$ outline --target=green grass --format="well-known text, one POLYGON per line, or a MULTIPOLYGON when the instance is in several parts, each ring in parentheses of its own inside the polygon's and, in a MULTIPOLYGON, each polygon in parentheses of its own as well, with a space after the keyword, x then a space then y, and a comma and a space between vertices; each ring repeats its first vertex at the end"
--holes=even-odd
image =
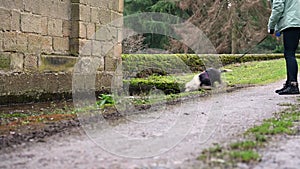
POLYGON ((207 164, 211 167, 217 167, 214 165, 221 165, 226 168, 234 168, 238 162, 247 163, 257 163, 261 159, 261 155, 256 150, 263 147, 276 135, 292 135, 297 133, 297 129, 293 128, 300 123, 300 104, 292 105, 288 104, 289 108, 282 112, 278 113, 274 113, 274 117, 269 119, 264 120, 260 125, 253 126, 245 132, 242 136, 243 141, 236 141, 224 146, 217 145, 207 149, 203 150, 197 159, 202 161, 207 164), (222 163, 215 163, 216 159, 218 159, 218 161, 222 161, 222 163))
POLYGON ((293 122, 289 120, 287 121, 278 120, 274 119, 269 119, 271 120, 266 120, 262 125, 254 127, 249 130, 249 132, 254 133, 260 135, 267 135, 284 134, 293 134, 292 130, 289 128, 293 126, 293 122))
POLYGON ((224 79, 225 78, 229 85, 244 84, 265 84, 277 81, 284 78, 286 76, 285 67, 285 63, 283 59, 278 59, 280 60, 259 61, 230 65, 226 66, 226 68, 234 70, 232 72, 228 72, 223 75, 224 79))
POLYGON ((258 143, 256 141, 252 141, 248 140, 246 141, 236 142, 229 145, 231 149, 236 149, 247 150, 252 149, 258 146, 258 143))
POLYGON ((256 161, 260 159, 260 155, 256 152, 252 150, 248 150, 244 151, 235 151, 229 152, 229 156, 232 158, 230 159, 241 162, 248 163, 252 161, 256 161))
POLYGON ((115 101, 112 96, 113 95, 104 94, 102 94, 99 96, 98 97, 99 100, 96 101, 96 105, 100 106, 101 107, 109 105, 115 105, 115 101))

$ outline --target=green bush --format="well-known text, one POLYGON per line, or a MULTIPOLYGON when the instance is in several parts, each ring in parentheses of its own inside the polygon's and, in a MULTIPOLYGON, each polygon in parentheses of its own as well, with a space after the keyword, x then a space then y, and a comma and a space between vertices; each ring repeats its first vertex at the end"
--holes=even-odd
MULTIPOLYGON (((124 77, 136 77, 136 73, 137 74, 146 69, 159 69, 168 74, 172 74, 193 72, 197 72, 202 71, 207 67, 216 67, 216 68, 233 63, 248 62, 266 60, 278 59, 283 58, 283 54, 249 54, 242 56, 241 58, 242 54, 224 54, 218 55, 214 54, 208 55, 210 54, 203 54, 199 55, 193 54, 126 54, 122 55, 123 63, 123 70, 128 73, 124 77)), ((299 57, 300 55, 296 55, 299 57)))
POLYGON ((151 90, 157 90, 157 89, 162 91, 166 94, 171 94, 180 93, 184 88, 184 82, 176 79, 174 77, 168 76, 163 76, 165 77, 159 76, 151 76, 147 78, 135 78, 128 80, 124 80, 124 86, 128 86, 129 88, 129 94, 132 95, 148 94, 151 90))

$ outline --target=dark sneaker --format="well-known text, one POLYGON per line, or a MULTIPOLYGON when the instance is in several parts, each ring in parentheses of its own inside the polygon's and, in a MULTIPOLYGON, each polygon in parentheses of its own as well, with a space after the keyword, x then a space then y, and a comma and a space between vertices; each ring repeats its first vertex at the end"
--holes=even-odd
POLYGON ((289 85, 289 83, 287 82, 283 84, 283 88, 275 90, 275 93, 278 93, 286 89, 289 85))
POLYGON ((291 83, 288 87, 283 90, 277 93, 280 95, 290 95, 299 94, 300 92, 299 93, 298 83, 294 82, 291 82, 291 83))

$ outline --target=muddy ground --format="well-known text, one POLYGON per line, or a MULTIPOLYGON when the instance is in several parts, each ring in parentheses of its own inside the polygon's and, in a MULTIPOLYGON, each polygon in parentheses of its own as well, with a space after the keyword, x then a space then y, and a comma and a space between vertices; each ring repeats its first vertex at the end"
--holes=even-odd
MULTIPOLYGON (((9 136, 1 137, 2 143, 2 147, 0 157, 0 168, 112 168, 112 169, 123 168, 201 168, 201 164, 196 159, 203 149, 207 148, 215 143, 221 143, 230 142, 239 139, 241 134, 248 128, 260 123, 264 119, 272 117, 273 113, 285 110, 285 103, 296 103, 298 98, 295 96, 280 96, 274 93, 274 90, 282 85, 282 81, 272 84, 261 86, 245 88, 227 93, 215 94, 211 96, 207 97, 191 99, 181 101, 176 104, 167 104, 161 107, 164 109, 154 109, 150 112, 142 115, 132 115, 113 123, 104 123, 100 122, 95 125, 88 123, 79 126, 81 118, 71 118, 61 122, 49 123, 49 129, 38 132, 29 137, 24 135, 27 139, 21 139, 20 144, 10 143, 4 140, 9 136), (37 133, 45 133, 40 136, 36 137, 37 133)), ((265 168, 273 162, 263 158, 262 163, 256 166, 259 168, 265 168)), ((279 161, 277 168, 281 168, 284 163, 279 161)), ((241 168, 249 168, 250 166, 241 165, 241 168)), ((12 132, 11 135, 15 135, 19 132, 12 132)), ((285 148, 286 151, 290 151, 290 148, 285 148)), ((297 147, 294 151, 300 151, 297 147)), ((299 165, 297 163, 290 165, 299 165)), ((296 140, 294 144, 298 143, 296 140)))

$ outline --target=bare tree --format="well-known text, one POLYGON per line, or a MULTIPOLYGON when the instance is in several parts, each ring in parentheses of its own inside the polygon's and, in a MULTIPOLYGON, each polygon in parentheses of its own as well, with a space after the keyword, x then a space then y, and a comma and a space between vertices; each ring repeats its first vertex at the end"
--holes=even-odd
POLYGON ((136 53, 138 51, 140 51, 146 48, 146 45, 143 43, 145 38, 144 38, 142 34, 141 36, 140 34, 138 35, 131 36, 123 40, 122 44, 123 52, 123 53, 127 54, 136 53))
MULTIPOLYGON (((213 1, 209 0, 183 0, 179 2, 179 7, 182 9, 186 9, 190 8, 193 12, 193 14, 188 21, 192 23, 205 33, 214 45, 218 53, 241 53, 256 44, 266 36, 266 26, 270 12, 267 0, 217 0, 213 1)), ((171 48, 174 47, 172 51, 185 49, 187 47, 177 41, 171 40, 171 48)), ((189 50, 183 50, 186 52, 189 50)))

